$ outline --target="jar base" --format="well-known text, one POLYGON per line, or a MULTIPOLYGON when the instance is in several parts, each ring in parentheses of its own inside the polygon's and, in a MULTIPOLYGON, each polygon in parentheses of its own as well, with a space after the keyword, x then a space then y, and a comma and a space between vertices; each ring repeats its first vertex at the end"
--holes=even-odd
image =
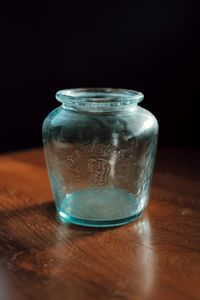
POLYGON ((118 226, 129 222, 139 217, 141 213, 145 207, 146 198, 141 198, 137 197, 131 193, 123 189, 117 189, 112 187, 108 187, 105 189, 94 188, 86 189, 82 189, 72 193, 68 193, 62 200, 58 202, 60 206, 57 206, 58 213, 62 221, 85 226, 100 227, 105 227, 118 226))
POLYGON ((126 218, 114 220, 106 220, 101 221, 89 220, 81 219, 70 216, 61 211, 58 214, 59 220, 64 224, 69 223, 81 226, 92 227, 104 227, 102 228, 111 227, 115 227, 119 226, 124 225, 133 221, 137 219, 142 216, 143 212, 143 211, 140 212, 132 216, 126 218))

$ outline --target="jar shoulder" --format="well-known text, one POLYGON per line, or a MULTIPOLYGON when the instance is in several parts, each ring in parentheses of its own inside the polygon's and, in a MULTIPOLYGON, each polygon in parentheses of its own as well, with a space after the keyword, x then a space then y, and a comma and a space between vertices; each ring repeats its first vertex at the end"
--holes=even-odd
POLYGON ((62 109, 61 107, 58 107, 56 108, 49 113, 45 118, 43 122, 42 127, 43 129, 48 126, 51 126, 52 125, 52 121, 58 118, 62 109))
POLYGON ((133 110, 128 112, 128 110, 113 114, 102 114, 86 113, 74 111, 66 110, 61 107, 55 108, 45 119, 43 125, 43 135, 50 137, 51 136, 61 135, 67 137, 74 137, 85 138, 85 136, 90 136, 98 135, 110 138, 113 134, 123 138, 124 136, 128 136, 131 138, 138 136, 144 133, 147 134, 157 134, 158 130, 158 123, 156 119, 152 113, 145 109, 139 106, 138 106, 133 110))
POLYGON ((136 122, 142 122, 148 119, 158 125, 157 119, 155 117, 151 112, 146 109, 142 108, 144 107, 138 106, 136 110, 126 112, 126 111, 114 114, 86 114, 73 111, 66 110, 59 106, 49 113, 44 120, 44 124, 46 123, 51 126, 63 125, 67 125, 67 121, 72 121, 75 119, 81 121, 79 120, 87 121, 93 119, 109 119, 115 121, 113 120, 123 119, 123 118, 130 121, 131 122, 135 121, 136 122))
POLYGON ((155 116, 149 111, 146 109, 142 107, 138 106, 138 121, 141 117, 141 123, 145 122, 150 124, 151 124, 151 126, 156 128, 158 130, 159 125, 157 120, 155 116))

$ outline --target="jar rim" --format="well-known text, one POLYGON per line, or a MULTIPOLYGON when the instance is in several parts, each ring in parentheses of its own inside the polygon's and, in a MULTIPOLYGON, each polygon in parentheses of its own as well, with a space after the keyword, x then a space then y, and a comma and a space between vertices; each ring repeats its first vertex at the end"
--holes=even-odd
POLYGON ((56 98, 58 101, 63 103, 64 107, 70 107, 79 108, 87 110, 108 110, 122 109, 128 106, 129 107, 135 105, 143 100, 144 96, 142 93, 134 90, 123 89, 109 88, 75 88, 71 89, 65 89, 61 90, 56 93, 56 98))

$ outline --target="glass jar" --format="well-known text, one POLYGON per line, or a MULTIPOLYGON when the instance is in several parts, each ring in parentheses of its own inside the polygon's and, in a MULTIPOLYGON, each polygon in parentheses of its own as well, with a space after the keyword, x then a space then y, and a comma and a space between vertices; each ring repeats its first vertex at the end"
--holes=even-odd
POLYGON ((125 224, 139 217, 143 212, 147 205, 157 144, 158 124, 154 116, 148 111, 137 105, 144 97, 142 93, 130 90, 99 88, 87 88, 85 89, 69 89, 58 91, 55 98, 63 104, 48 115, 43 124, 43 138, 46 161, 53 194, 59 217, 63 221, 85 226, 105 227, 125 224))

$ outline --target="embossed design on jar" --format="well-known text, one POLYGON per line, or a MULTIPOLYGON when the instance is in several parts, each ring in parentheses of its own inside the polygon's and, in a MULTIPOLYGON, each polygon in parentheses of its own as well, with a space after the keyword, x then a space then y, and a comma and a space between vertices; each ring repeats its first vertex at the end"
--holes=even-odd
POLYGON ((97 143, 99 144, 74 145, 73 149, 65 151, 65 158, 63 163, 67 168, 70 173, 70 179, 78 184, 82 187, 88 185, 92 188, 98 188, 97 191, 107 188, 111 183, 111 181, 115 172, 115 167, 117 163, 126 157, 126 149, 120 149, 114 145, 109 144, 97 143))
POLYGON ((99 187, 103 187, 109 184, 109 176, 111 168, 109 161, 103 158, 90 158, 88 161, 88 171, 91 175, 91 180, 92 184, 99 187))

